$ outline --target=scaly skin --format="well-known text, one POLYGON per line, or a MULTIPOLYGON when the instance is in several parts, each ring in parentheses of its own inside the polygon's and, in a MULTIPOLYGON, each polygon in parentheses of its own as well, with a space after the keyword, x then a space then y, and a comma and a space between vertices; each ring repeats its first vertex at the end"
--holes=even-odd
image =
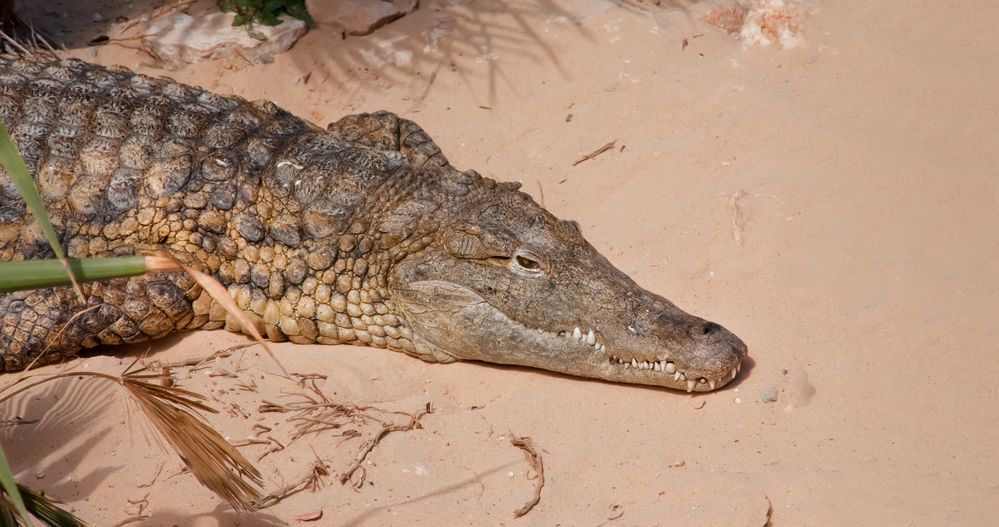
MULTIPOLYGON (((419 126, 386 112, 349 116, 323 130, 269 103, 225 97, 163 79, 38 55, 18 58, 0 57, 0 115, 33 173, 68 255, 79 258, 165 250, 217 277, 262 333, 275 341, 365 344, 401 351, 428 361, 477 360, 534 367, 583 377, 701 391, 718 388, 735 377, 747 347, 725 328, 685 313, 665 299, 639 287, 584 240, 576 223, 558 220, 512 185, 454 169, 419 126)), ((84 285, 85 304, 67 287, 0 295, 0 372, 62 359, 86 347, 147 341, 182 329, 242 328, 184 273, 162 273, 84 285)), ((51 252, 5 172, 0 174, 0 256, 4 261, 50 257, 51 252)))

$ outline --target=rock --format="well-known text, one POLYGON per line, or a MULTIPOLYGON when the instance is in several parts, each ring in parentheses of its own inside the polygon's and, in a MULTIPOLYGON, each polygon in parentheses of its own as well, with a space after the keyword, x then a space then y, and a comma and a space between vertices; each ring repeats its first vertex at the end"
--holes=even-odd
POLYGON ((370 34, 374 30, 415 10, 419 5, 419 0, 306 0, 306 6, 310 14, 317 23, 327 25, 351 35, 358 36, 370 34))
POLYGON ((761 395, 761 400, 764 402, 774 402, 778 401, 779 395, 778 388, 772 387, 767 390, 761 395))
POLYGON ((146 36, 142 40, 142 47, 162 61, 167 68, 180 69, 186 64, 208 59, 228 58, 238 56, 265 62, 268 58, 273 61, 272 55, 286 51, 307 31, 306 22, 286 16, 282 16, 282 23, 276 26, 255 25, 250 32, 246 26, 232 27, 234 15, 230 13, 212 13, 196 18, 184 13, 176 14, 153 21, 144 32, 146 36))
POLYGON ((713 9, 706 14, 704 18, 707 23, 721 29, 730 34, 735 34, 739 33, 743 25, 749 9, 741 3, 734 2, 729 4, 720 6, 713 9))
POLYGON ((802 31, 802 14, 797 1, 773 0, 740 0, 716 7, 703 16, 706 22, 725 31, 730 34, 737 35, 745 48, 757 45, 765 48, 775 41, 784 49, 804 47, 806 43, 802 31))

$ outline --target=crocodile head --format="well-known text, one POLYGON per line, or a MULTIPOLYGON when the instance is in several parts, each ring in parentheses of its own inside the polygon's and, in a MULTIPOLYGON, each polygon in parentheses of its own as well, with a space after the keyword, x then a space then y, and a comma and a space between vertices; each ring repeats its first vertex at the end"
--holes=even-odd
POLYGON ((432 244, 394 265, 389 285, 391 294, 411 327, 419 354, 436 361, 473 360, 532 367, 573 375, 620 382, 662 386, 689 391, 709 391, 725 385, 737 375, 748 348, 738 337, 719 325, 684 312, 666 299, 642 288, 615 267, 584 239, 576 222, 558 220, 512 184, 496 184, 482 178, 493 186, 489 192, 473 192, 444 206, 452 220, 443 222, 432 244))

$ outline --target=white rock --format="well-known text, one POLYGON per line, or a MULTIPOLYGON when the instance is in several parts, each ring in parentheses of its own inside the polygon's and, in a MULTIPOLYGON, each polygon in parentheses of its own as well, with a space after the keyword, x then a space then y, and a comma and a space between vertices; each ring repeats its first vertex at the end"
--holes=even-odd
POLYGON ((186 64, 208 59, 226 58, 239 56, 260 61, 272 60, 271 55, 287 51, 307 30, 305 22, 286 16, 282 16, 282 23, 276 26, 253 25, 251 36, 246 26, 232 27, 233 13, 213 13, 195 18, 184 13, 177 13, 152 22, 144 32, 146 36, 142 42, 143 48, 158 58, 170 69, 180 69, 186 64))

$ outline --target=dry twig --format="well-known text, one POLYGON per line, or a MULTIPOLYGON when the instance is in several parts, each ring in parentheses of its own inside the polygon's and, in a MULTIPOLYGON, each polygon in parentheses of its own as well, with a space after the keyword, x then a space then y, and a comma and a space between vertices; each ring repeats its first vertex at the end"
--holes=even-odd
POLYGON ((147 520, 151 517, 148 515, 141 514, 137 515, 134 515, 124 519, 113 525, 112 527, 122 527, 122 526, 147 520))
POLYGON ((312 396, 306 393, 296 394, 302 399, 285 404, 280 404, 265 400, 257 409, 262 413, 286 413, 290 412, 296 414, 288 420, 299 423, 298 428, 292 437, 293 441, 309 433, 316 433, 327 430, 340 429, 346 424, 361 422, 365 417, 362 413, 370 408, 347 404, 334 403, 321 391, 313 380, 309 386, 312 396))
POLYGON ((586 161, 590 160, 607 151, 610 150, 616 146, 616 139, 611 141, 594 151, 590 153, 583 156, 575 161, 571 166, 576 166, 586 161))
POLYGON ((765 519, 764 523, 762 527, 772 527, 772 522, 773 508, 772 503, 767 495, 765 495, 765 499, 767 504, 767 509, 765 515, 765 519))
POLYGON ((163 367, 168 368, 173 368, 192 367, 193 371, 201 368, 210 361, 214 361, 230 357, 233 353, 253 346, 259 343, 255 341, 237 344, 229 347, 212 353, 204 357, 187 359, 174 363, 164 364, 163 367))
POLYGON ((511 433, 511 444, 523 450, 526 459, 531 468, 537 473, 536 482, 533 497, 523 506, 514 512, 514 517, 521 517, 528 513, 540 501, 541 493, 544 483, 544 474, 543 459, 539 453, 535 450, 533 441, 529 436, 519 437, 513 437, 511 433))
POLYGON ((273 506, 288 497, 308 489, 314 492, 322 486, 322 478, 329 475, 329 468, 318 456, 307 474, 296 482, 285 486, 259 499, 255 504, 255 508, 259 510, 273 506))
MULTIPOLYGON (((374 449, 383 438, 391 432, 408 431, 421 428, 419 419, 428 413, 432 413, 432 407, 428 404, 426 409, 418 414, 410 417, 410 422, 404 425, 383 425, 382 429, 376 434, 374 438, 368 440, 362 445, 354 462, 347 470, 342 473, 339 479, 340 483, 343 484, 350 480, 359 469, 369 453, 374 449)), ((363 473, 359 481, 354 484, 357 489, 364 481, 363 473)))

